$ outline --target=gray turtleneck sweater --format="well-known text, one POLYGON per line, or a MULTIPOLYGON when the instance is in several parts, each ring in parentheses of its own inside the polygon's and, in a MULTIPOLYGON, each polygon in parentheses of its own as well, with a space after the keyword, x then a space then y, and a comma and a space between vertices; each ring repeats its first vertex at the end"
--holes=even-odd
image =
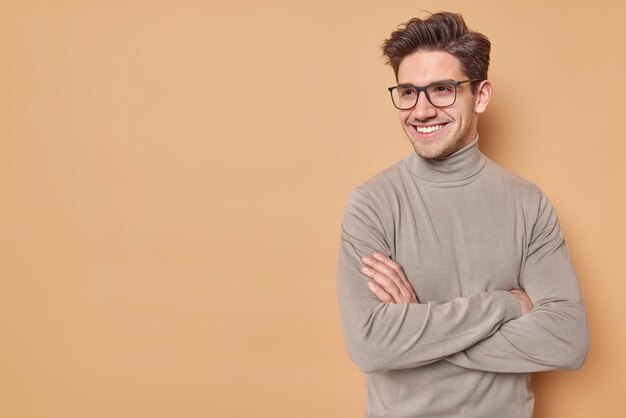
POLYGON ((377 175, 353 191, 343 219, 337 282, 339 303, 348 352, 358 367, 366 373, 367 402, 366 417, 531 417, 534 403, 529 373, 554 369, 577 369, 583 364, 587 349, 587 325, 576 277, 553 207, 536 186, 507 172, 481 154, 476 141, 443 160, 425 160, 413 153, 397 164, 377 175), (385 253, 402 266, 420 302, 400 304, 382 303, 368 290, 366 277, 360 273, 360 257, 377 251, 385 253), (522 287, 536 307, 522 318, 517 299, 507 291, 522 287))

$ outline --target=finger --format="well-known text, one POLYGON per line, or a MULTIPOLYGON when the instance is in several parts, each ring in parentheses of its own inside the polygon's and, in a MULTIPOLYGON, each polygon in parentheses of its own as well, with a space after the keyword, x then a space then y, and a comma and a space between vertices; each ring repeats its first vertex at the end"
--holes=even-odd
POLYGON ((377 271, 367 267, 362 267, 361 271, 367 276, 371 278, 373 283, 379 286, 383 291, 391 296, 394 303, 420 303, 412 287, 405 288, 401 286, 399 288, 394 281, 377 271))
MULTIPOLYGON (((365 264, 377 272, 392 280, 395 286, 405 300, 410 300, 414 294, 412 287, 404 275, 400 266, 393 262, 398 268, 398 270, 393 268, 387 263, 386 263, 381 260, 370 257, 363 257, 362 260, 365 264), (399 269, 401 274, 397 274, 399 269)), ((385 288, 388 293, 394 294, 392 289, 385 288)), ((381 284, 385 285, 378 280, 380 285, 381 284)))
POLYGON ((361 268, 361 272, 365 275, 371 279, 387 293, 393 297, 394 302, 398 303, 403 296, 401 289, 397 285, 395 281, 388 277, 384 274, 374 269, 365 266, 361 268))
POLYGON ((406 287, 411 290, 409 291, 414 294, 412 287, 401 266, 383 253, 376 252, 372 255, 374 257, 388 268, 394 271, 395 274, 404 285, 406 287))
POLYGON ((378 260, 394 271, 402 281, 408 284, 410 283, 407 278, 401 266, 386 255, 377 251, 373 256, 376 260, 378 260))
POLYGON ((369 281, 368 282, 368 287, 369 289, 381 302, 386 303, 394 303, 394 299, 388 293, 384 291, 385 290, 373 281, 371 280, 369 281))
POLYGON ((398 274, 396 270, 392 268, 387 264, 379 260, 371 257, 366 256, 362 258, 363 263, 375 270, 383 274, 389 278, 393 280, 399 285, 400 285, 402 281, 402 277, 398 274))

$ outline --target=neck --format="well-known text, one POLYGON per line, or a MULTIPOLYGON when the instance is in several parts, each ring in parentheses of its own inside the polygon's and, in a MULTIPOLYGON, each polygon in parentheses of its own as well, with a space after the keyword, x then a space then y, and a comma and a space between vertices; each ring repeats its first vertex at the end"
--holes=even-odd
POLYGON ((407 159, 407 164, 411 172, 417 177, 431 182, 442 183, 460 181, 468 179, 474 176, 481 170, 485 163, 485 156, 478 150, 478 134, 473 141, 464 147, 448 156, 435 159, 426 159, 419 157, 416 153, 412 153, 407 159))

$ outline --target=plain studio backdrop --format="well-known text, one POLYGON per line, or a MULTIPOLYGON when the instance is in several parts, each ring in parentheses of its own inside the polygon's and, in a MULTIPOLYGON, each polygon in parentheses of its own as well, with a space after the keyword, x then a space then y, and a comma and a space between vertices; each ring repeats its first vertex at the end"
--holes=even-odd
POLYGON ((537 418, 613 417, 623 409, 626 334, 624 301, 626 182, 624 131, 625 109, 625 3, 616 1, 355 1, 149 1, 145 0, 67 1, 1 1, 0 10, 0 416, 9 418, 312 417, 362 417, 365 396, 363 377, 347 356, 340 327, 335 291, 335 269, 342 213, 350 189, 411 152, 385 88, 394 84, 392 71, 384 65, 379 46, 396 26, 424 10, 461 12, 471 27, 484 33, 493 41, 491 75, 495 96, 479 125, 482 150, 504 167, 538 184, 554 202, 578 273, 589 316, 591 341, 588 361, 579 372, 551 372, 533 375, 537 418))

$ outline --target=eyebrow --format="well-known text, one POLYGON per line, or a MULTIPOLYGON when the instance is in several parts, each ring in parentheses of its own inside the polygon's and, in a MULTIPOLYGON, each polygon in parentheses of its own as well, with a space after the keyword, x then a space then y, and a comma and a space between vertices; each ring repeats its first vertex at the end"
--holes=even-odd
POLYGON ((456 82, 456 80, 452 79, 444 79, 446 80, 441 80, 435 81, 423 86, 417 86, 413 84, 409 83, 402 83, 397 86, 399 87, 424 87, 437 84, 443 84, 447 83, 456 82))

